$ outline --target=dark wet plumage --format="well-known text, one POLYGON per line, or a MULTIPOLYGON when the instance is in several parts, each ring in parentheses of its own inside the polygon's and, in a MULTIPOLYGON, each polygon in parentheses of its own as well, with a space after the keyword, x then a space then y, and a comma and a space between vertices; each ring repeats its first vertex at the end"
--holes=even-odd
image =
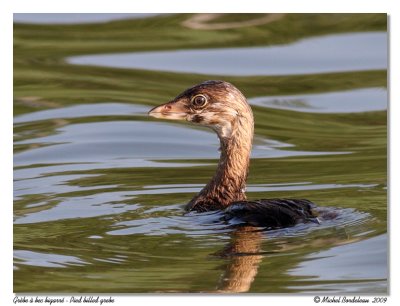
POLYGON ((320 222, 315 212, 316 206, 315 204, 308 200, 302 199, 260 199, 262 200, 250 201, 244 201, 234 202, 224 210, 225 213, 223 219, 226 220, 237 219, 242 223, 249 225, 267 227, 272 229, 293 226, 299 223, 309 222, 318 223, 320 222))

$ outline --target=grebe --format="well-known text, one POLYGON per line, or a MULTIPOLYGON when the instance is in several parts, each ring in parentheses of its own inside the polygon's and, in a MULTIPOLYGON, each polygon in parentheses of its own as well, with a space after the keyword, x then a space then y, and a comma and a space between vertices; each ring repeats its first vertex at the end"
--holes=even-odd
POLYGON ((150 116, 157 118, 187 121, 212 128, 218 135, 220 142, 220 158, 216 172, 209 183, 187 204, 186 210, 199 212, 223 210, 225 220, 237 218, 246 224, 271 228, 276 228, 292 226, 298 223, 311 222, 319 223, 316 213, 316 205, 309 200, 301 199, 264 199, 253 201, 247 201, 245 193, 246 182, 248 174, 254 129, 254 122, 252 110, 243 94, 233 85, 225 81, 209 80, 189 88, 168 103, 155 107, 148 112, 150 116))

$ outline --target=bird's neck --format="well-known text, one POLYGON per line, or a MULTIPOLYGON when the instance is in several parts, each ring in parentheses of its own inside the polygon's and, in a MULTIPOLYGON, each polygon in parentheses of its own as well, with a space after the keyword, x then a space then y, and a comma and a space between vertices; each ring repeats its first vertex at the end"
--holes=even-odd
POLYGON ((188 205, 188 210, 206 211, 211 210, 222 209, 228 206, 235 201, 246 200, 245 189, 249 168, 249 164, 253 138, 254 124, 251 110, 248 116, 240 116, 234 123, 230 134, 227 138, 219 134, 221 155, 216 172, 209 183, 205 187, 188 205))
POLYGON ((245 199, 245 195, 244 193, 248 174, 253 134, 253 129, 247 130, 244 128, 238 128, 230 138, 220 138, 221 152, 220 158, 216 172, 210 183, 215 188, 228 193, 232 196, 232 201, 245 199))

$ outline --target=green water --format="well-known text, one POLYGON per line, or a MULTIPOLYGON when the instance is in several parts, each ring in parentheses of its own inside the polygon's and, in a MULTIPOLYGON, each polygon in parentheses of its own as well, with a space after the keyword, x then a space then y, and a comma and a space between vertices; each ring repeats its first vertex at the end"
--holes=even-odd
MULTIPOLYGON (((269 24, 220 30, 195 30, 181 24, 192 16, 177 14, 96 24, 58 25, 14 24, 14 292, 222 292, 295 293, 387 293, 387 114, 384 101, 387 83, 386 69, 313 74, 280 75, 248 76, 210 75, 76 65, 69 64, 65 59, 72 56, 123 52, 263 46, 292 43, 304 38, 344 34, 386 32, 386 14, 289 14, 269 24), (211 131, 184 123, 153 120, 146 115, 152 106, 166 102, 188 87, 208 79, 223 79, 236 85, 250 99, 255 117, 255 139, 247 190, 249 199, 276 197, 308 198, 321 206, 338 207, 339 218, 320 225, 311 224, 267 232, 252 228, 235 229, 219 221, 215 213, 183 215, 183 207, 204 185, 212 175, 219 157, 217 137, 211 131), (280 108, 251 102, 271 96, 280 108), (345 100, 358 106, 349 109, 343 106, 345 100), (367 100, 360 92, 376 98, 367 100)), ((220 17, 220 22, 248 20, 252 16, 229 14, 220 17)))

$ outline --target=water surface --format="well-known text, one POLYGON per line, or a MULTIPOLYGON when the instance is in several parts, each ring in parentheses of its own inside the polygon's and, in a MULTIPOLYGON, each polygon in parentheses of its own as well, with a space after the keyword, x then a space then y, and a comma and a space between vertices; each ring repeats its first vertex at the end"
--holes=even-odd
POLYGON ((14 13, 13 16, 14 23, 39 24, 70 24, 93 23, 107 22, 109 21, 125 19, 135 19, 146 18, 158 15, 160 14, 155 13, 109 13, 105 14, 97 13, 99 14, 89 13, 14 13))
POLYGON ((368 88, 364 89, 359 89, 348 91, 334 92, 330 92, 319 94, 280 96, 273 96, 257 97, 249 99, 249 103, 265 107, 290 110, 301 112, 320 113, 342 113, 365 112, 370 112, 383 110, 387 110, 387 91, 383 88, 368 88))
POLYGON ((381 69, 387 69, 387 38, 386 33, 376 32, 358 33, 332 35, 309 38, 285 45, 277 46, 188 50, 145 52, 110 54, 102 54, 79 56, 68 58, 67 61, 72 64, 125 68, 129 68, 203 74, 210 75, 281 75, 304 74, 381 69))
POLYGON ((91 25, 91 31, 84 30, 86 26, 33 26, 15 23, 14 121, 14 291, 55 293, 230 292, 340 294, 385 294, 387 290, 387 223, 386 118, 387 102, 386 79, 386 27, 376 26, 382 18, 375 15, 308 15, 296 14, 287 16, 269 25, 224 31, 196 31, 182 27, 183 15, 91 25), (213 78, 214 74, 237 85, 249 98, 255 118, 255 134, 247 192, 249 199, 284 197, 309 199, 336 212, 338 217, 319 224, 300 224, 295 227, 270 231, 221 221, 221 212, 184 214, 183 207, 210 179, 218 162, 218 139, 211 130, 181 122, 156 120, 147 116, 147 111, 157 103, 167 102, 187 87, 203 80, 213 78), (262 45, 267 34, 271 42, 286 36, 276 29, 290 30, 299 37, 289 44, 254 47, 253 42, 262 45), (240 42, 233 48, 220 49, 219 42, 235 38, 240 42), (202 45, 202 49, 182 50, 182 42, 191 48, 202 45), (324 37, 309 29, 327 29, 324 37), (95 52, 110 54, 86 56, 95 52), (79 63, 104 67, 74 65, 79 63), (119 69, 114 67, 150 70, 119 69), (143 43, 149 51, 143 52, 143 43))

